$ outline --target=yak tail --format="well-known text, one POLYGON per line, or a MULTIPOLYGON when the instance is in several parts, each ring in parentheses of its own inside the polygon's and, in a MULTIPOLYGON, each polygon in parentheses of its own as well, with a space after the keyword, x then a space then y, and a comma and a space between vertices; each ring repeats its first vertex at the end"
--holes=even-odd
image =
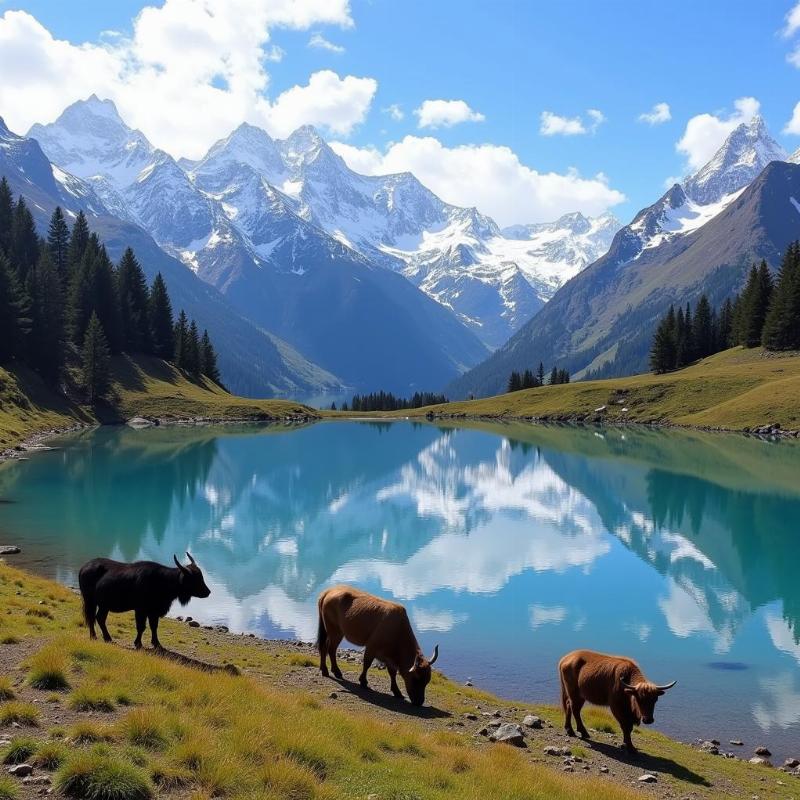
POLYGON ((327 643, 327 633, 322 614, 322 610, 320 606, 318 614, 318 629, 316 642, 316 646, 320 653, 325 651, 327 643))
POLYGON ((96 612, 96 605, 92 597, 91 601, 87 593, 82 592, 83 616, 88 630, 92 631, 95 622, 96 612))
POLYGON ((568 695, 563 677, 560 678, 561 700, 562 710, 566 713, 569 711, 569 700, 568 695))

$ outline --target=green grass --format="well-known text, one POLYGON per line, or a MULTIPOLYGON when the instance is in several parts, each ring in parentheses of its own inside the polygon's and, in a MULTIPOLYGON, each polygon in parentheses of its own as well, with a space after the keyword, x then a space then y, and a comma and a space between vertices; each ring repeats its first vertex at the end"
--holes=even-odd
POLYGON ((113 698, 107 690, 101 689, 94 687, 83 686, 77 689, 69 696, 68 703, 71 708, 79 712, 95 712, 110 713, 114 711, 116 706, 113 698))
POLYGON ((40 714, 37 708, 33 704, 14 701, 0 704, 0 726, 6 726, 16 723, 23 726, 34 727, 38 725, 40 714))
POLYGON ((6 676, 0 676, 0 701, 5 701, 15 699, 15 694, 11 680, 11 679, 6 676))
POLYGON ((13 779, 6 776, 0 776, 0 800, 17 800, 18 796, 18 789, 16 784, 13 779))
POLYGON ((60 650, 51 647, 40 650, 30 660, 30 668, 28 676, 29 685, 37 689, 47 691, 63 691, 69 688, 65 672, 65 657, 60 650))
POLYGON ((57 393, 45 385, 36 374, 24 367, 12 370, 0 368, 0 450, 14 446, 31 435, 56 428, 65 428, 78 424, 88 425, 123 421, 134 416, 141 416, 172 420, 199 418, 222 420, 279 420, 300 415, 317 415, 314 411, 300 403, 286 400, 255 400, 232 395, 206 379, 192 379, 166 362, 146 356, 117 356, 112 361, 112 385, 107 404, 93 409, 57 393))
POLYGON ((57 741, 46 741, 39 744, 33 757, 32 762, 34 766, 50 771, 56 770, 62 765, 66 758, 69 751, 65 745, 57 741))
POLYGON ((430 412, 435 416, 480 417, 499 419, 546 418, 595 416, 605 422, 665 422, 678 425, 716 427, 734 430, 777 422, 787 429, 800 429, 800 354, 766 354, 759 348, 749 350, 735 348, 710 357, 685 369, 664 375, 645 374, 623 378, 589 381, 530 389, 478 400, 454 402, 426 408, 385 414, 390 417, 423 417, 430 412), (604 406, 604 412, 594 412, 604 406))

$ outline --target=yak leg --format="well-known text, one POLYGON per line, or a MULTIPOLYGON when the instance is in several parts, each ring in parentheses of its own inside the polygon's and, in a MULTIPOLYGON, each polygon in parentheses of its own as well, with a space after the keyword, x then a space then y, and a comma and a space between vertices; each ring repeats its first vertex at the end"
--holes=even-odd
POLYGON ((633 726, 631 723, 621 724, 624 744, 629 754, 636 755, 638 752, 637 748, 633 745, 631 737, 633 726))
POLYGON ((590 735, 584 724, 580 715, 583 706, 585 702, 584 698, 580 697, 574 701, 570 701, 571 709, 576 721, 578 732, 583 739, 591 739, 590 735))
POLYGON ((96 611, 96 605, 93 600, 91 603, 85 603, 85 617, 91 641, 97 638, 95 629, 96 611))
POLYGON ((151 633, 151 642, 154 649, 163 649, 158 637, 157 633, 159 621, 159 616, 156 614, 152 614, 148 616, 151 633))
POLYGON ((112 638, 109 633, 106 625, 106 621, 108 614, 108 610, 105 606, 100 606, 97 611, 96 619, 103 635, 104 641, 111 642, 112 638))
POLYGON ((134 642, 134 647, 139 650, 142 646, 142 636, 144 633, 146 626, 146 613, 137 609, 135 612, 135 616, 137 635, 134 642))
POLYGON ((402 693, 398 686, 396 679, 397 671, 396 669, 387 665, 387 670, 389 674, 391 683, 391 689, 392 693, 395 697, 399 699, 403 699, 402 693))
POLYGON ((375 657, 372 648, 368 645, 364 649, 364 654, 362 670, 359 680, 360 683, 363 688, 368 688, 367 673, 375 657))
POLYGON ((337 658, 337 653, 338 647, 342 640, 342 635, 337 632, 336 634, 328 633, 328 653, 331 664, 331 670, 336 678, 342 679, 343 675, 338 665, 337 658))
POLYGON ((573 737, 576 735, 572 726, 572 713, 571 700, 562 675, 561 680, 561 694, 562 706, 565 716, 564 729, 568 736, 573 737))

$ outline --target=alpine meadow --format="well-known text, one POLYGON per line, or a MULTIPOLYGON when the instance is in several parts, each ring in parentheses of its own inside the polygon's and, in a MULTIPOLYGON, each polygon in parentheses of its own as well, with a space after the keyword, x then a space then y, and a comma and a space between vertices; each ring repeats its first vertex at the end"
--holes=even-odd
POLYGON ((708 1, 676 4, 456 0, 133 0, 108 4, 0 1, 0 800, 52 797, 82 800, 579 800, 796 798, 800 790, 800 584, 796 562, 800 492, 800 2, 708 1))

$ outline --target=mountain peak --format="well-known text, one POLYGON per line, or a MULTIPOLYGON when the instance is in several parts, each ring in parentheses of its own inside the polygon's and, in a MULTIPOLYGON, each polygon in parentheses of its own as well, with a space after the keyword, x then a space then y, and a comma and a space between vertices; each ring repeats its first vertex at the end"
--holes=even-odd
POLYGON ((761 116, 756 115, 751 119, 738 125, 729 135, 711 160, 683 183, 688 198, 701 205, 705 205, 718 202, 727 196, 743 188, 753 181, 769 162, 786 160, 786 154, 782 147, 771 137, 765 122, 761 116))

